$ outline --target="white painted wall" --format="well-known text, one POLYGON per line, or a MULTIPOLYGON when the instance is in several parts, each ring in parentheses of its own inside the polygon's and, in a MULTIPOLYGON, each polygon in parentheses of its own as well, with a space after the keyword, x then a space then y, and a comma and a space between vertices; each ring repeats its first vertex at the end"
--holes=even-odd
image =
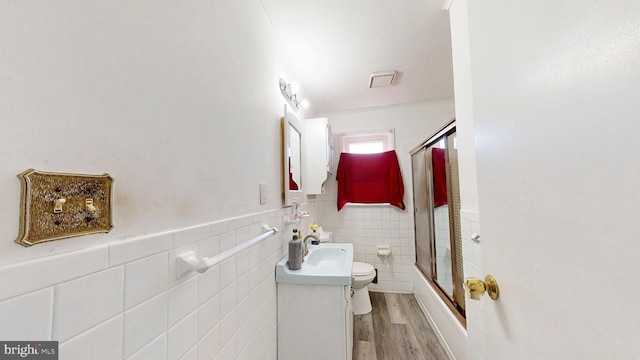
POLYGON ((633 236, 637 229, 637 205, 640 199, 638 155, 640 151, 640 102, 640 2, 633 0, 620 0, 604 2, 571 0, 559 1, 469 1, 468 6, 475 142, 477 161, 478 195, 483 244, 482 251, 483 271, 496 277, 500 285, 501 299, 485 303, 486 339, 486 359, 636 359, 640 350, 640 322, 637 315, 637 261, 640 245, 633 236))
POLYGON ((202 275, 175 280, 173 270, 175 254, 190 249, 208 257, 253 237, 263 223, 282 228, 280 120, 284 102, 278 88, 278 78, 295 79, 258 2, 214 1, 169 2, 143 1, 79 2, 64 0, 53 2, 3 2, 0 6, 0 212, 0 324, 0 338, 7 340, 59 340, 63 359, 85 359, 89 351, 95 359, 219 359, 247 358, 276 359, 275 285, 272 266, 283 253, 284 236, 279 236, 250 249, 202 275), (23 248, 13 242, 18 234, 20 194, 20 184, 16 175, 28 168, 57 172, 108 173, 114 177, 114 230, 108 234, 86 236, 23 248), (268 183, 269 203, 259 205, 259 183, 268 183))
MULTIPOLYGON (((480 230, 477 182, 473 108, 474 102, 472 89, 473 81, 469 44, 468 4, 467 0, 455 0, 449 9, 450 16, 456 109, 460 182, 462 239, 463 249, 463 269, 465 279, 471 277, 484 278, 482 267, 482 245, 471 240, 471 236, 475 233, 481 234, 480 230)), ((472 300, 467 296, 465 301, 466 307, 468 359, 481 360, 485 359, 485 349, 486 337, 484 307, 486 302, 491 301, 485 296, 478 301, 472 300)))
MULTIPOLYGON (((73 300, 92 304, 94 294, 83 290, 83 283, 117 292, 113 301, 100 303, 107 309, 63 336, 69 359, 84 352, 83 346, 110 336, 105 358, 151 356, 147 351, 166 347, 168 358, 193 357, 203 336, 194 319, 207 315, 202 303, 180 305, 179 298, 206 289, 194 281, 172 282, 170 269, 175 253, 189 247, 206 252, 248 239, 260 223, 278 221, 280 214, 280 123, 283 101, 276 85, 279 78, 295 79, 257 2, 125 3, 78 3, 64 0, 56 3, 5 3, 0 10, 0 184, 0 273, 13 284, 1 291, 0 314, 3 324, 16 324, 35 307, 48 309, 32 322, 34 333, 23 332, 22 340, 36 333, 41 340, 58 339, 57 328, 79 313, 92 314, 91 309, 76 311, 73 300), (114 178, 114 231, 107 233, 42 244, 26 249, 12 242, 18 234, 20 186, 16 175, 28 168, 50 171, 111 174, 114 178), (153 289, 131 289, 139 262, 148 262, 156 271, 147 278, 153 289), (143 306, 139 317, 161 321, 142 325, 143 337, 127 337, 129 323, 135 320, 137 306, 143 306), (267 205, 259 205, 258 183, 267 183, 270 194, 267 205), (32 267, 57 276, 40 277, 24 270, 32 267), (131 255, 115 262, 112 248, 131 255), (215 227, 219 222, 226 224, 223 231, 215 227), (252 159, 260 148, 260 161, 252 159), (70 298, 61 298, 65 288, 70 298)), ((275 305, 269 274, 262 265, 281 254, 278 244, 274 248, 253 257, 248 271, 244 262, 217 278, 225 283, 208 300, 219 297, 218 313, 221 338, 206 343, 207 351, 227 357, 250 355, 273 358, 275 323, 270 311, 275 305), (247 273, 260 273, 263 286, 247 296, 247 273), (238 322, 237 314, 252 315, 238 322)), ((326 195, 321 203, 308 205, 322 213, 328 206, 326 225, 342 241, 369 236, 372 226, 365 218, 370 210, 386 222, 380 242, 393 246, 392 266, 382 273, 378 290, 409 291, 413 288, 413 220, 410 212, 398 212, 392 208, 347 209, 353 221, 345 227, 335 208, 335 196, 326 195)), ((405 202, 411 208, 409 150, 454 116, 452 101, 327 115, 336 132, 394 127, 406 187, 405 202)), ((358 241, 358 259, 376 263, 375 244, 358 241)))
MULTIPOLYGON (((413 214, 412 210, 413 204, 410 150, 452 119, 454 115, 452 100, 395 107, 378 108, 342 113, 319 114, 328 118, 336 138, 335 144, 339 143, 338 133, 395 128, 395 143, 405 186, 404 202, 407 210, 403 211, 395 207, 387 205, 347 205, 338 213, 336 204, 337 190, 335 175, 331 175, 325 183, 326 193, 315 198, 320 217, 319 220, 324 229, 333 232, 334 241, 354 243, 355 260, 371 263, 378 269, 379 283, 370 285, 370 290, 412 292, 413 286, 413 265, 415 261, 415 252, 413 214), (391 245, 392 255, 388 265, 382 263, 382 259, 376 256, 376 245, 391 245)), ((339 148, 336 153, 336 165, 339 157, 339 148)))
POLYGON ((0 6, 0 153, 0 264, 83 248, 112 240, 153 233, 281 207, 280 122, 284 101, 278 89, 278 78, 294 79, 259 2, 195 1, 187 3, 147 2, 132 4, 126 1, 83 3, 63 0, 54 3, 6 2, 0 6), (20 185, 16 175, 28 168, 50 171, 89 173, 110 173, 114 178, 114 229, 109 235, 96 235, 45 244, 25 249, 11 242, 18 236, 20 185), (259 186, 261 182, 268 184, 270 195, 267 205, 259 205, 259 186))
MULTIPOLYGON (((461 214, 464 277, 484 277, 482 270, 481 245, 471 241, 472 233, 480 233, 479 210, 477 187, 473 110, 472 81, 469 48, 469 31, 466 0, 457 0, 449 4, 454 75, 455 103, 455 110, 460 180, 461 214)), ((477 302, 466 297, 466 329, 459 324, 455 317, 420 274, 415 270, 414 279, 414 287, 416 296, 419 302, 427 311, 434 327, 438 328, 438 334, 450 357, 457 360, 475 359, 473 360, 484 360, 486 336, 484 317, 484 305, 486 297, 477 302)))

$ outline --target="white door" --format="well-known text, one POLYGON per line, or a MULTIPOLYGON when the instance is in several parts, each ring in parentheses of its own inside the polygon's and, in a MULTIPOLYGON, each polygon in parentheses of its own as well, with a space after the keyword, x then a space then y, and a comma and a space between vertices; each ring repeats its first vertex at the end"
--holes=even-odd
POLYGON ((485 301, 486 343, 485 360, 562 359, 640 359, 640 275, 640 28, 640 0, 587 1, 581 0, 547 1, 480 0, 468 2, 469 29, 479 206, 482 241, 483 272, 497 277, 501 293, 498 301, 485 301))

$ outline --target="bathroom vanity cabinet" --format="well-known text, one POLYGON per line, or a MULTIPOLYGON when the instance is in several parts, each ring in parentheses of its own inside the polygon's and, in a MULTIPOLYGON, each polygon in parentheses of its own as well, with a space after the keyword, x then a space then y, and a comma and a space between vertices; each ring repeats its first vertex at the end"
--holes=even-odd
POLYGON ((327 173, 334 173, 333 164, 333 151, 334 153, 333 138, 330 126, 327 118, 315 118, 304 120, 305 126, 305 140, 304 144, 305 148, 306 176, 306 189, 307 194, 320 194, 324 193, 324 183, 327 178, 327 173))
POLYGON ((278 360, 287 360, 311 359, 320 360, 351 360, 353 344, 353 318, 351 304, 351 287, 347 285, 309 285, 277 283, 278 313, 278 360))

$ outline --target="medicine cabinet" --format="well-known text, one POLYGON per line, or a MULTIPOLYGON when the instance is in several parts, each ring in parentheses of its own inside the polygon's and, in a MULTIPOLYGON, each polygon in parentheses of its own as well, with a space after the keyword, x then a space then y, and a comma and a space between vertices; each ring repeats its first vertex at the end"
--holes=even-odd
POLYGON ((304 145, 305 139, 302 124, 293 111, 285 104, 284 107, 284 116, 281 120, 282 128, 282 185, 284 201, 284 205, 288 206, 292 204, 293 200, 297 198, 299 202, 304 201, 306 196, 303 187, 306 181, 303 176, 305 163, 303 160, 305 153, 304 145))
POLYGON ((324 194, 324 185, 329 173, 333 174, 333 158, 334 154, 333 139, 329 122, 327 118, 314 118, 304 120, 305 126, 305 140, 304 144, 305 150, 306 181, 305 186, 305 190, 307 194, 324 194))

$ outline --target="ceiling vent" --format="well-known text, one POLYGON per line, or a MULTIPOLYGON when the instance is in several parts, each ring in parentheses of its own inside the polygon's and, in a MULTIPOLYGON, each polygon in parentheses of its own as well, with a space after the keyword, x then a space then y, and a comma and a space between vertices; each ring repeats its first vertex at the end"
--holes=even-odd
POLYGON ((391 71, 375 72, 370 74, 370 78, 369 85, 370 88, 385 87, 391 86, 397 75, 397 71, 393 70, 395 71, 391 71))

